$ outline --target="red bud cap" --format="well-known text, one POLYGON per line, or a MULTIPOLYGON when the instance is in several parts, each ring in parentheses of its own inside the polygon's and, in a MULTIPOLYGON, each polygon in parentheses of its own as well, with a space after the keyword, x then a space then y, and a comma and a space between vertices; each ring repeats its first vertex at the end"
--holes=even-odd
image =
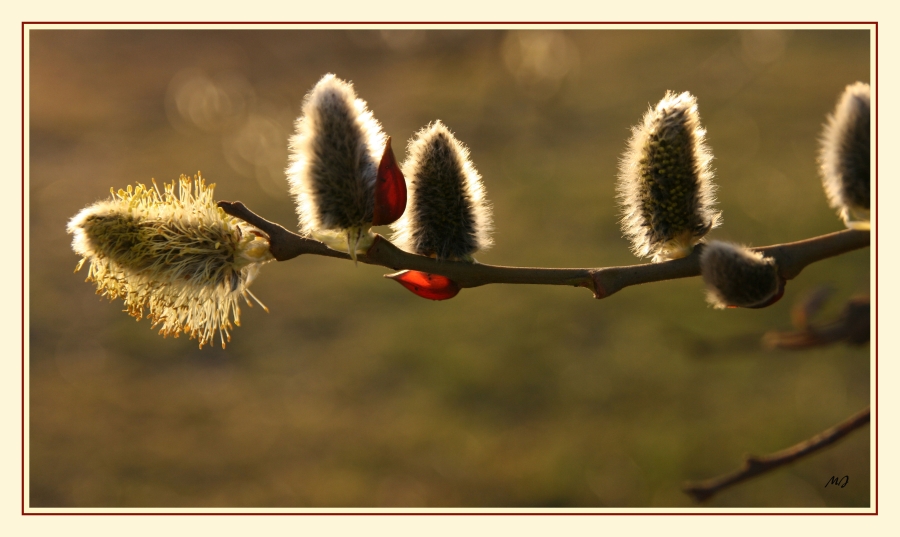
POLYGON ((444 276, 409 270, 405 270, 394 274, 386 275, 385 277, 396 281, 415 294, 421 297, 433 300, 444 300, 452 298, 458 294, 460 290, 459 284, 444 276))
POLYGON ((374 208, 373 225, 388 225, 398 220, 405 210, 407 201, 406 181, 398 165, 392 150, 390 137, 388 137, 382 158, 378 168, 374 196, 374 208))

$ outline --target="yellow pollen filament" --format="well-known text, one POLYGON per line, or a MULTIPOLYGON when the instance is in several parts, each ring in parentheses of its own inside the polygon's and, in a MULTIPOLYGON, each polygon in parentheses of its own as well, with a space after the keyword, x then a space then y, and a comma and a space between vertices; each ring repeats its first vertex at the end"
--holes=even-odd
POLYGON ((227 215, 218 208, 213 197, 213 185, 207 186, 199 175, 193 179, 182 176, 177 183, 163 184, 162 192, 154 179, 152 190, 141 184, 117 190, 111 189, 112 199, 96 203, 83 210, 70 221, 68 231, 74 235, 73 248, 82 257, 76 268, 76 272, 89 260, 87 280, 95 283, 97 293, 110 299, 123 298, 127 313, 140 321, 146 308, 153 327, 161 324, 160 335, 177 337, 182 331, 198 339, 201 347, 218 335, 223 347, 230 338, 231 317, 239 325, 238 299, 259 301, 247 288, 255 277, 261 265, 273 259, 266 236, 243 221, 227 215))

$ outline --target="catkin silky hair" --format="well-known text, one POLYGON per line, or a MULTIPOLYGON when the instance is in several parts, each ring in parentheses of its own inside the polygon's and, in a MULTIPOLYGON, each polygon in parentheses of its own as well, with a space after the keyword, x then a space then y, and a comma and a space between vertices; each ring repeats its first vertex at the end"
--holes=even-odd
POLYGON ((473 253, 491 246, 491 212, 485 198, 485 193, 481 178, 469 159, 469 152, 439 120, 418 131, 409 143, 407 158, 402 167, 404 176, 408 179, 409 200, 406 212, 393 226, 395 233, 392 240, 402 249, 422 255, 434 256, 440 259, 470 260, 473 253))
POLYGON ((254 227, 224 213, 213 199, 214 184, 207 186, 199 176, 193 181, 182 175, 176 191, 176 182, 164 185, 164 192, 140 184, 113 193, 112 199, 98 202, 84 209, 69 221, 67 231, 74 236, 72 246, 75 252, 82 256, 76 271, 89 261, 87 281, 95 282, 97 293, 110 299, 123 298, 128 314, 140 319, 147 308, 153 325, 162 325, 161 334, 178 336, 182 331, 198 339, 201 347, 218 334, 224 349, 232 324, 240 325, 239 297, 250 304, 249 297, 255 298, 248 288, 262 264, 273 259, 267 237, 254 227))
POLYGON ((737 307, 752 308, 767 305, 779 297, 783 290, 775 260, 741 246, 719 241, 712 241, 704 247, 700 257, 701 274, 707 288, 707 301, 716 308, 737 307))
POLYGON ((836 209, 849 228, 869 229, 870 195, 870 86, 859 81, 846 87, 838 102, 835 111, 829 116, 822 135, 819 157, 819 167, 825 191, 831 206, 836 209))
POLYGON ((302 109, 302 114, 296 122, 296 132, 290 140, 290 163, 287 172, 291 192, 296 200, 301 232, 312 234, 318 231, 341 231, 355 229, 367 229, 372 225, 375 187, 378 167, 386 140, 380 125, 368 109, 365 102, 357 97, 351 84, 329 74, 322 78, 306 96, 302 109))
POLYGON ((632 129, 632 136, 621 161, 617 188, 622 210, 622 230, 631 243, 633 252, 640 257, 652 257, 655 262, 687 256, 692 249, 711 229, 720 225, 721 215, 714 207, 715 202, 713 176, 711 165, 712 155, 705 142, 705 131, 701 126, 695 97, 687 92, 677 95, 668 91, 664 98, 644 115, 642 122, 632 129))

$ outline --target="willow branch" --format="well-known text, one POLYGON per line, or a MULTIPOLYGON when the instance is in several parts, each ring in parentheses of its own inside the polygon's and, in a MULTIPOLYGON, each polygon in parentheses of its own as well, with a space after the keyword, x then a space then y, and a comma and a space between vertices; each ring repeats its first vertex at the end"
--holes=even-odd
POLYGON ((683 491, 691 496, 697 501, 704 501, 724 489, 751 478, 773 470, 807 456, 836 442, 850 433, 870 422, 870 408, 868 407, 844 421, 824 431, 809 439, 788 448, 766 456, 746 456, 743 466, 739 469, 731 473, 697 483, 688 483, 683 487, 683 491))
MULTIPOLYGON (((357 257, 359 262, 386 267, 396 270, 413 270, 448 277, 463 288, 502 283, 512 284, 562 285, 589 288, 596 298, 605 298, 628 286, 700 275, 699 256, 703 245, 697 247, 692 254, 684 258, 665 262, 617 267, 587 268, 543 268, 513 267, 451 261, 441 261, 403 251, 379 235, 366 253, 357 257)), ((786 280, 792 279, 811 263, 869 246, 871 237, 868 231, 844 230, 796 242, 769 246, 753 249, 775 258, 782 277, 786 280)), ((349 254, 332 250, 319 241, 298 235, 257 215, 239 201, 221 201, 217 204, 228 214, 241 219, 258 228, 269 236, 271 252, 277 261, 285 261, 306 253, 350 260, 349 254)))

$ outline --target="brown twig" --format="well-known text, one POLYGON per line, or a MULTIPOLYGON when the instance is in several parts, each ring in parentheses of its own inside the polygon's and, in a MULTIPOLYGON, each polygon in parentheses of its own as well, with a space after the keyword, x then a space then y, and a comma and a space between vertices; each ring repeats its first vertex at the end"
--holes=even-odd
MULTIPOLYGON (((387 267, 396 270, 414 270, 448 277, 464 288, 500 283, 513 284, 563 285, 589 288, 596 298, 605 298, 626 287, 639 284, 700 275, 699 255, 702 245, 687 257, 666 262, 619 267, 587 268, 543 268, 511 267, 452 261, 440 261, 400 250, 381 236, 377 237, 365 255, 358 255, 359 262, 387 267)), ((782 277, 786 280, 796 277, 805 266, 817 261, 869 246, 871 237, 868 231, 845 230, 796 242, 753 249, 776 259, 782 277)), ((319 241, 298 235, 257 215, 240 202, 219 201, 218 205, 228 214, 244 220, 269 235, 271 251, 276 260, 283 261, 305 254, 320 255, 350 260, 349 254, 332 250, 319 241)))
POLYGON ((745 461, 742 467, 734 472, 697 483, 688 483, 683 487, 683 491, 691 496, 697 501, 704 501, 724 489, 751 478, 796 461, 836 442, 855 430, 870 422, 870 410, 868 406, 867 408, 844 421, 824 431, 809 439, 788 448, 769 455, 759 457, 750 455, 745 457, 745 461))
POLYGON ((800 330, 806 330, 810 325, 810 320, 820 311, 835 290, 829 286, 820 286, 800 297, 791 309, 791 322, 795 329, 800 330))
POLYGON ((807 349, 829 345, 843 341, 852 345, 862 345, 870 341, 870 318, 871 310, 869 296, 852 297, 847 303, 838 318, 831 322, 818 324, 810 324, 805 313, 795 313, 794 317, 800 326, 795 331, 770 331, 763 335, 762 342, 764 347, 770 349, 799 350, 807 349))

